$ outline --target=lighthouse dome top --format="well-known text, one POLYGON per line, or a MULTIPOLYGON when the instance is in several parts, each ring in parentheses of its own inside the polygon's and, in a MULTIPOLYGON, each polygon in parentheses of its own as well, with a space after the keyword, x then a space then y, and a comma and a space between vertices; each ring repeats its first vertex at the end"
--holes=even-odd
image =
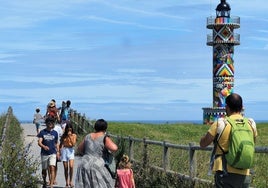
POLYGON ((230 9, 231 11, 230 5, 225 1, 227 0, 221 0, 220 4, 218 4, 217 8, 216 6, 216 11, 217 17, 230 17, 230 9))

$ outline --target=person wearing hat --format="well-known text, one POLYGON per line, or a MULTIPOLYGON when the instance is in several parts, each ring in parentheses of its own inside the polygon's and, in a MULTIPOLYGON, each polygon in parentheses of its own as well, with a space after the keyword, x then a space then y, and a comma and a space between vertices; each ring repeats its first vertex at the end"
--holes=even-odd
POLYGON ((53 118, 59 122, 60 121, 59 112, 58 114, 58 109, 57 109, 55 100, 52 99, 49 103, 47 107, 46 118, 53 118))
POLYGON ((58 134, 54 129, 55 119, 48 117, 45 121, 46 125, 46 129, 41 130, 37 137, 38 137, 38 144, 41 148, 41 158, 42 168, 43 186, 46 187, 47 183, 46 184, 47 171, 48 169, 49 173, 49 186, 52 187, 55 180, 55 173, 56 161, 60 156, 59 149, 58 134))
POLYGON ((36 113, 34 114, 33 121, 34 125, 35 123, 37 135, 39 134, 40 130, 41 122, 42 124, 44 119, 40 112, 40 108, 37 107, 35 111, 36 113))

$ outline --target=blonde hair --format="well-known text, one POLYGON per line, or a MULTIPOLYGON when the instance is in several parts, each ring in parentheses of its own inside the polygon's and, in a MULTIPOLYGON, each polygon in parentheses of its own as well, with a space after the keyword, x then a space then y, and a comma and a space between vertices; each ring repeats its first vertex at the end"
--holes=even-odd
POLYGON ((129 160, 129 157, 125 154, 124 154, 121 159, 118 166, 120 170, 121 169, 127 169, 125 168, 131 169, 131 164, 129 160))

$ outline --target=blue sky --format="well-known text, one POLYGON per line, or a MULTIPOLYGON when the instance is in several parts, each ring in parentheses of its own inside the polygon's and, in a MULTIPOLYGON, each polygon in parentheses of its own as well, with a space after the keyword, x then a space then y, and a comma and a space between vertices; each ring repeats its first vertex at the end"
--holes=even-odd
MULTIPOLYGON (((44 114, 46 105, 53 97, 59 106, 62 100, 71 100, 74 109, 92 119, 103 118, 109 120, 198 120, 202 121, 203 107, 212 107, 212 47, 206 45, 207 34, 211 34, 212 30, 206 30, 206 17, 215 16, 215 9, 221 0, 176 1, 172 0, 59 0, 26 0, 1 1, 0 14, 1 19, 0 30, 0 112, 6 112, 8 106, 12 106, 15 115, 21 120, 31 120, 36 107, 40 107, 44 114)), ((244 100, 245 114, 257 120, 267 120, 268 109, 267 86, 268 38, 268 4, 266 0, 251 1, 247 0, 227 0, 231 7, 231 16, 239 16, 241 20, 241 28, 234 31, 240 34, 241 45, 235 46, 234 57, 235 74, 234 91, 241 94, 244 100)))

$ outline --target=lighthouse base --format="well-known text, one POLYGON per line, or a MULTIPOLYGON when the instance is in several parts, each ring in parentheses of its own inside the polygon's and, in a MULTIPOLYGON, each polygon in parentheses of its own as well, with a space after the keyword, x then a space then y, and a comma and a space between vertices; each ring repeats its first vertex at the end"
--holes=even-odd
POLYGON ((226 107, 214 107, 212 108, 202 108, 203 110, 203 124, 210 125, 216 120, 221 117, 224 117, 226 115, 225 108, 226 107))

